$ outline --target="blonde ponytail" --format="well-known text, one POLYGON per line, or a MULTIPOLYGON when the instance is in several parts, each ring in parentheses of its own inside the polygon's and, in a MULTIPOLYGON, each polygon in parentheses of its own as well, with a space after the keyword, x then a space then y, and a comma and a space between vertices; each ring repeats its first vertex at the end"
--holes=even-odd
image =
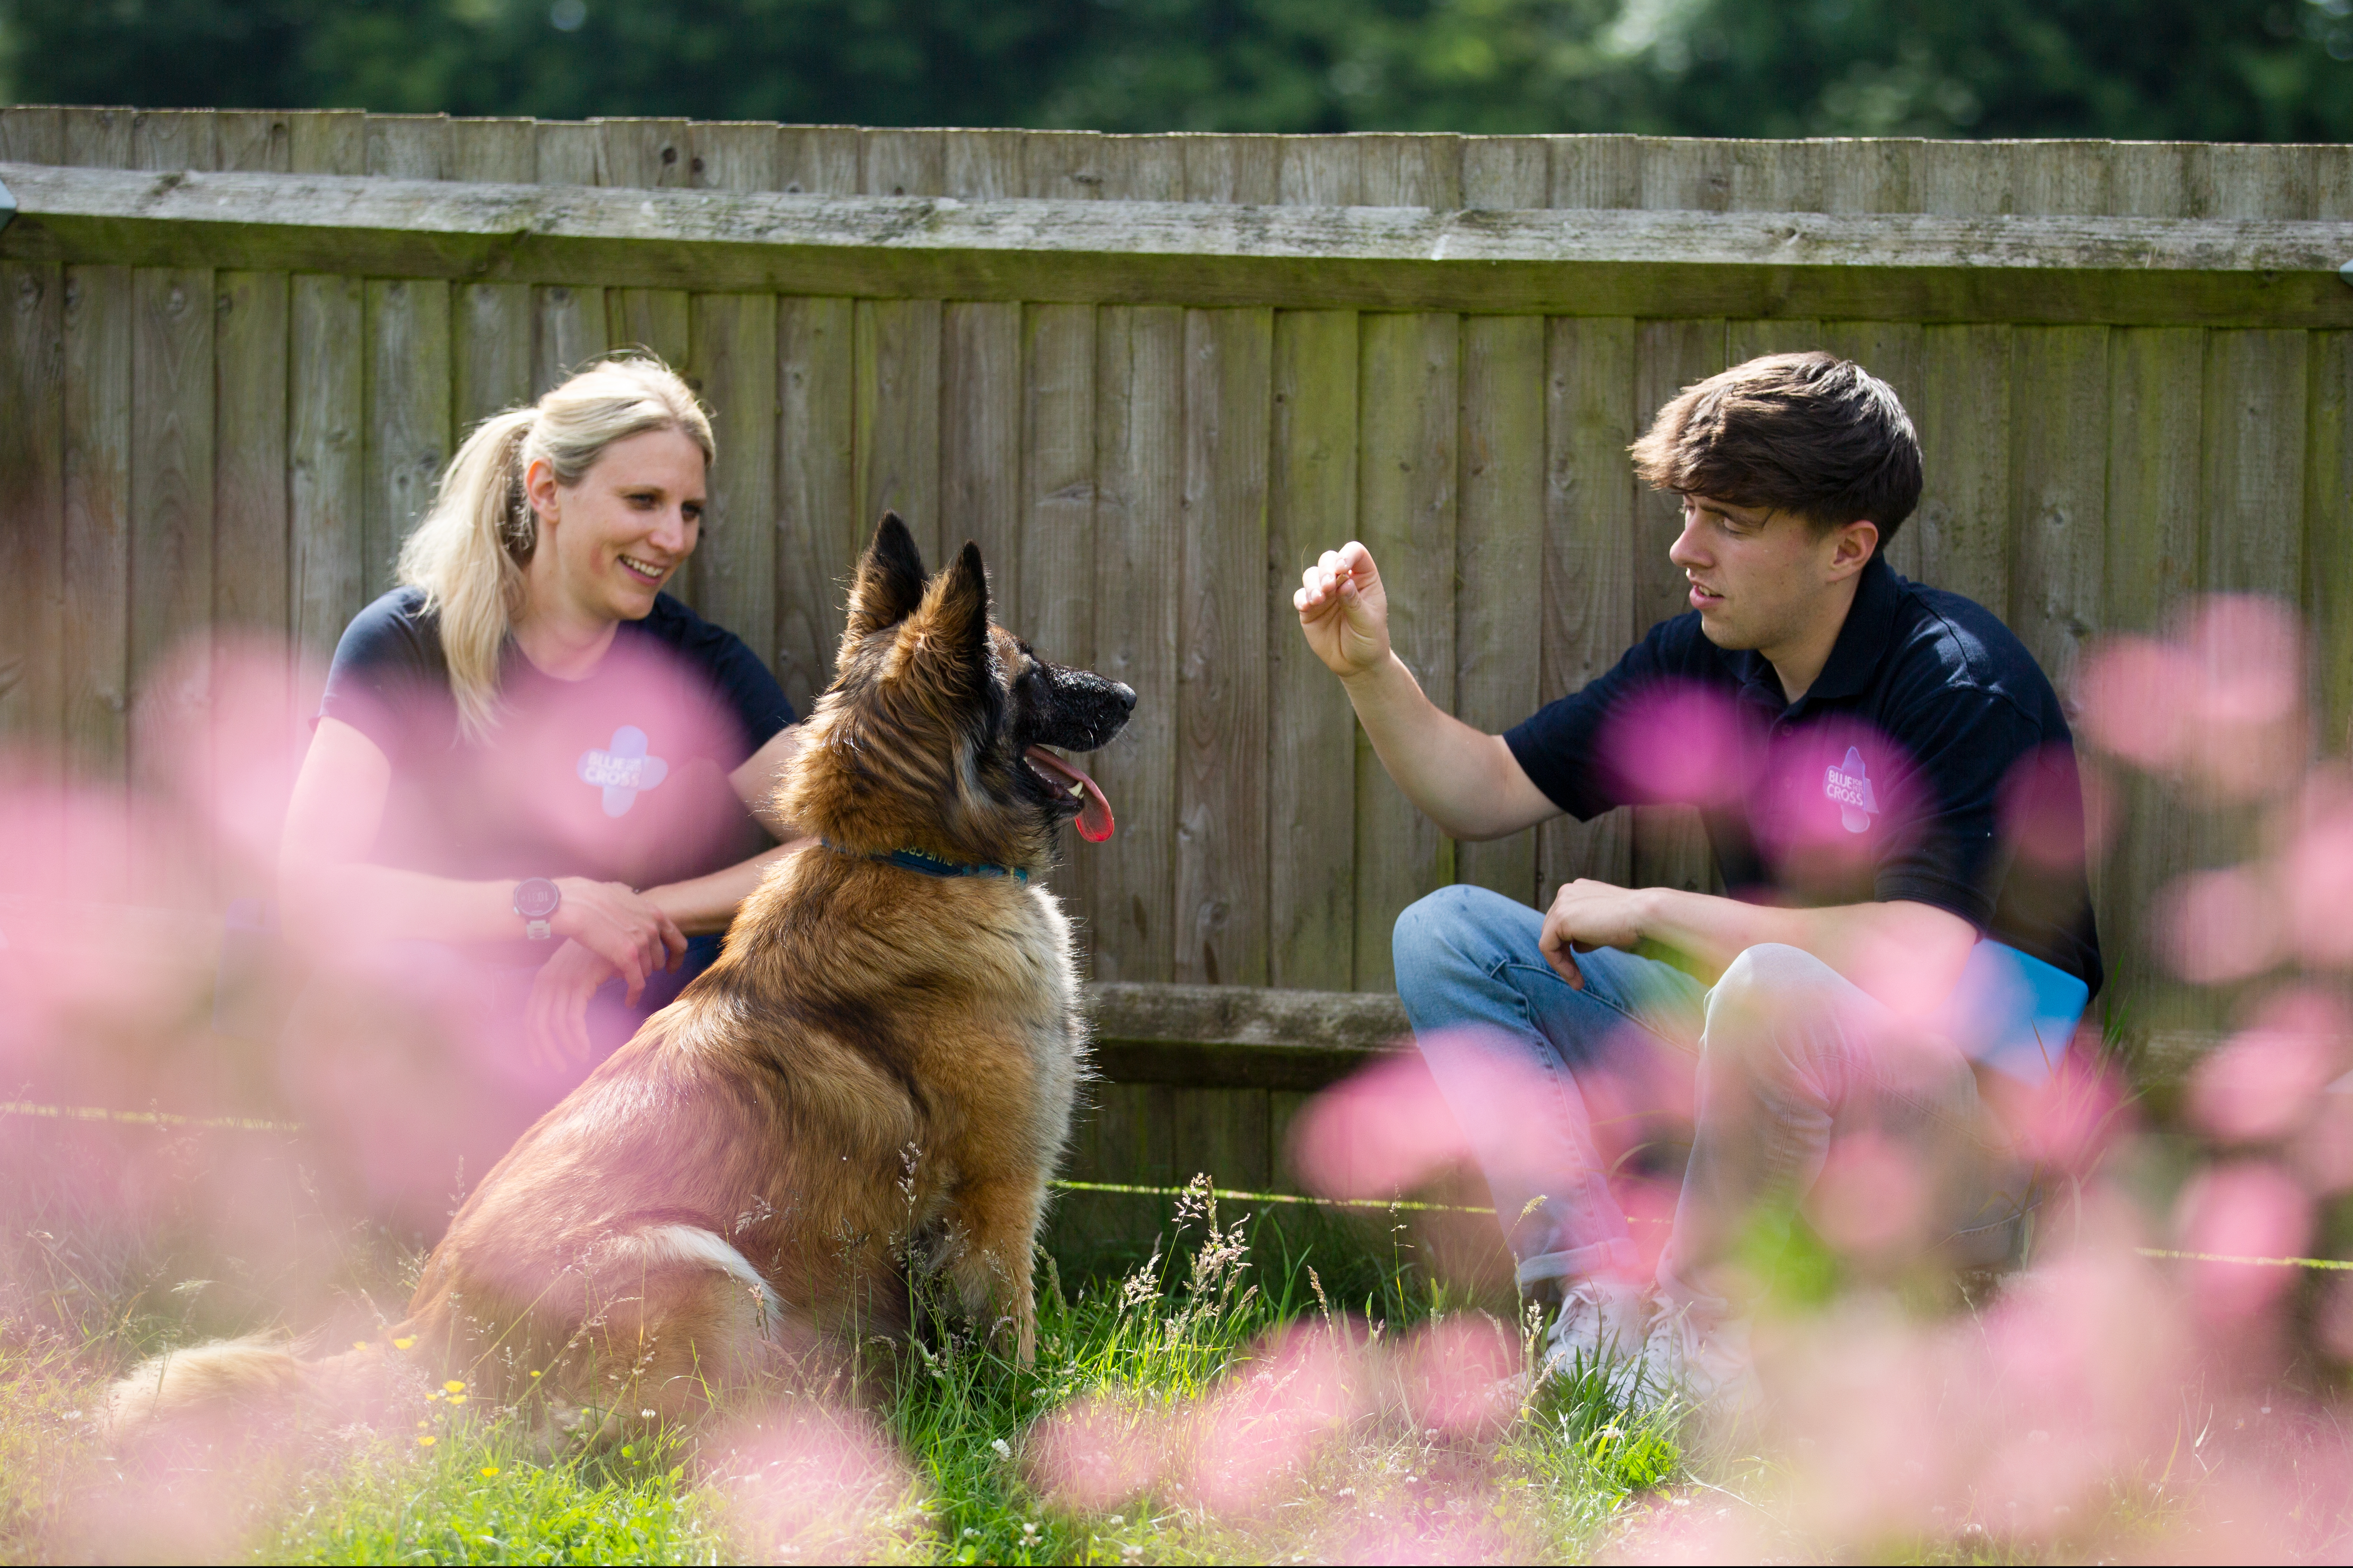
POLYGON ((403 543, 396 574, 402 584, 425 590, 424 613, 437 616, 462 734, 478 741, 496 727, 499 708, 498 678, 506 642, 523 606, 524 571, 537 545, 538 521, 524 495, 523 479, 531 463, 544 458, 562 486, 575 486, 613 442, 652 429, 675 428, 697 442, 707 466, 716 456, 709 416, 682 378, 650 356, 605 360, 575 375, 529 406, 510 409, 483 420, 468 435, 441 477, 433 504, 403 543))

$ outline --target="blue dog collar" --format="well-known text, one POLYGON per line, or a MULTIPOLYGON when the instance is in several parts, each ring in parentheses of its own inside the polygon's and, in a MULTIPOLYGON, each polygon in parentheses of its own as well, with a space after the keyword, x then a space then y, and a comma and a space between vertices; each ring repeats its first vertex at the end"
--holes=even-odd
POLYGON ((918 850, 905 849, 863 854, 820 840, 823 847, 839 854, 890 864, 898 868, 937 878, 980 877, 1009 877, 1026 885, 1028 874, 1025 868, 992 864, 971 864, 948 861, 918 850))

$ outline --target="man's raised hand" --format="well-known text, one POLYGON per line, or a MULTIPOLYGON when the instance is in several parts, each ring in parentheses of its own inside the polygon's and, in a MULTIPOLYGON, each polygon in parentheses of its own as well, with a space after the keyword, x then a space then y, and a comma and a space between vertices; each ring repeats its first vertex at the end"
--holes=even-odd
POLYGON ((1390 652, 1385 591, 1370 552, 1362 543, 1353 541, 1335 551, 1327 551, 1303 574, 1303 586, 1293 595, 1303 633, 1313 651, 1335 674, 1345 678, 1371 671, 1388 661, 1390 652))

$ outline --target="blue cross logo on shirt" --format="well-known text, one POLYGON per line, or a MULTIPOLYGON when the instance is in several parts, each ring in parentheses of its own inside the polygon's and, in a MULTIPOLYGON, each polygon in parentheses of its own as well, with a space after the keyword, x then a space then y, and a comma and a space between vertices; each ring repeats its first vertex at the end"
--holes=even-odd
POLYGON ((1879 811, 1872 782, 1858 749, 1851 746, 1847 751, 1842 764, 1825 767, 1824 795, 1841 805, 1841 824, 1849 833, 1864 833, 1870 829, 1872 814, 1879 811))
POLYGON ((592 749, 581 754, 576 766, 577 776, 586 784, 602 789, 603 809, 608 816, 618 817, 629 811, 638 792, 657 787, 668 774, 666 760, 649 754, 649 739, 642 730, 626 724, 615 730, 607 749, 592 749))

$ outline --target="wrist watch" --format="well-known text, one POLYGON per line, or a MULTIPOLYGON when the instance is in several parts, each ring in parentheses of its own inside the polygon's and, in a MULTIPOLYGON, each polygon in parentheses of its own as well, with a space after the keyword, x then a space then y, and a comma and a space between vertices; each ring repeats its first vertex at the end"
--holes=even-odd
POLYGON ((533 877, 518 882, 513 890, 512 909, 526 923, 526 934, 532 941, 547 941, 552 935, 551 918, 561 905, 561 892, 556 884, 548 879, 533 877))

